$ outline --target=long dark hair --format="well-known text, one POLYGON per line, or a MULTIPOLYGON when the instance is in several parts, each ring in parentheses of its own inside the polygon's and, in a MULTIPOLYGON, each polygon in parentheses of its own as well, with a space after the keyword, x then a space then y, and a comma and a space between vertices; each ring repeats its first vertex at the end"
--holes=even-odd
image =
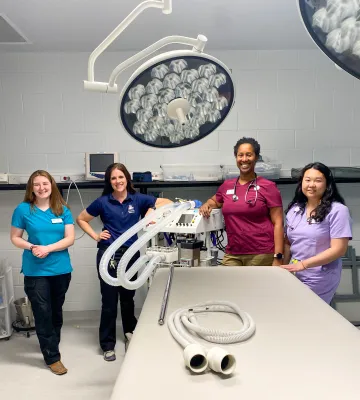
POLYGON ((326 180, 326 189, 324 193, 320 203, 311 213, 311 217, 315 219, 318 222, 322 222, 331 210, 332 202, 338 202, 345 205, 345 201, 338 191, 333 175, 330 169, 325 164, 318 162, 314 162, 316 163, 311 163, 305 166, 302 170, 299 178, 297 187, 295 191, 295 195, 293 199, 289 204, 285 212, 287 214, 291 207, 296 204, 300 209, 302 215, 305 210, 307 199, 302 190, 302 183, 306 170, 313 169, 317 170, 323 174, 326 180))
POLYGON ((120 163, 114 163, 110 165, 106 168, 105 175, 105 183, 102 195, 107 195, 112 193, 113 189, 111 183, 111 174, 114 169, 116 169, 120 170, 124 174, 127 181, 127 189, 128 193, 134 194, 136 192, 134 188, 132 183, 130 174, 126 167, 122 164, 120 163))

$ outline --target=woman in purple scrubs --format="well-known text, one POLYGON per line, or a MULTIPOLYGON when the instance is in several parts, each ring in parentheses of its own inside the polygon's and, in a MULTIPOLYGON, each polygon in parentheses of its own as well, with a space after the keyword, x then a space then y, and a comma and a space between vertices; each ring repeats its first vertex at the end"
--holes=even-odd
POLYGON ((342 266, 341 258, 347 250, 348 241, 352 239, 351 222, 349 211, 342 197, 339 193, 330 169, 322 163, 317 162, 309 164, 302 170, 298 185, 296 189, 294 198, 290 203, 286 211, 286 229, 284 263, 283 267, 294 274, 305 284, 317 294, 326 302, 330 303, 340 282, 342 266))

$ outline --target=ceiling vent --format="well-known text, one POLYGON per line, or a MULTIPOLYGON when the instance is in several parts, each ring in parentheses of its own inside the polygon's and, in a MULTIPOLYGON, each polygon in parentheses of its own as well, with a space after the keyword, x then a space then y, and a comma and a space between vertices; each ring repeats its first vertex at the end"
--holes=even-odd
POLYGON ((29 43, 28 39, 16 28, 15 24, 10 21, 4 14, 0 14, 0 44, 20 44, 29 43))

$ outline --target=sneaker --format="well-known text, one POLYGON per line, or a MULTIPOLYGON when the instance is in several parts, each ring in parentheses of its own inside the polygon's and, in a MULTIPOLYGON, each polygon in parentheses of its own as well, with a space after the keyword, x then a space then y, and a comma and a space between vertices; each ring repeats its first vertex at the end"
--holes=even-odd
POLYGON ((133 335, 133 333, 129 333, 131 332, 125 334, 125 353, 127 350, 133 335))
POLYGON ((114 351, 112 350, 108 351, 105 351, 104 354, 104 360, 107 361, 114 361, 116 360, 116 356, 114 351))
POLYGON ((53 373, 57 375, 62 375, 67 373, 68 371, 64 366, 61 361, 58 361, 50 365, 48 365, 48 366, 53 373))

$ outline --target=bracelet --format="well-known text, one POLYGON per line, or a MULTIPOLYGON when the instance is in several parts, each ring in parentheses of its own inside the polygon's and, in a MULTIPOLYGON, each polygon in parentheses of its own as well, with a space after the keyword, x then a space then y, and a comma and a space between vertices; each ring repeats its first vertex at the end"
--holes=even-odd
POLYGON ((302 260, 300 260, 301 265, 302 265, 304 270, 308 269, 307 268, 307 266, 306 268, 302 260))
POLYGON ((31 251, 32 253, 32 251, 35 246, 33 245, 31 245, 29 249, 31 251))

